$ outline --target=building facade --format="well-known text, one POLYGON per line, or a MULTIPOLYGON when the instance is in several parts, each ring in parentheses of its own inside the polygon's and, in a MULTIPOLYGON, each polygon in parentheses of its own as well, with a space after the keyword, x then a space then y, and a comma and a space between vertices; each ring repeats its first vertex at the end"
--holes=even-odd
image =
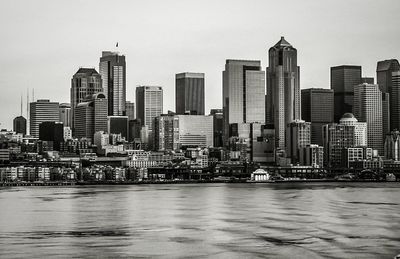
POLYGON ((135 104, 134 102, 126 101, 126 116, 128 116, 128 120, 130 121, 135 119, 136 118, 135 109, 135 104))
POLYGON ((30 105, 30 135, 37 138, 39 137, 39 125, 43 122, 49 121, 52 122, 58 122, 59 120, 59 103, 57 102, 51 102, 48 100, 38 100, 35 102, 31 102, 30 105))
POLYGON ((26 135, 27 131, 27 120, 22 116, 17 116, 13 121, 13 131, 17 133, 22 133, 20 134, 26 135))
POLYGON ((61 122, 63 123, 65 127, 72 127, 72 109, 70 104, 68 103, 60 103, 59 107, 59 111, 60 121, 61 122))
POLYGON ((113 116, 125 116, 126 114, 125 108, 126 96, 126 65, 125 56, 118 53, 118 52, 104 51, 102 53, 102 57, 100 58, 99 69, 102 80, 102 84, 103 92, 108 100, 108 115, 113 116))
POLYGON ((195 115, 205 115, 205 82, 204 73, 191 73, 188 72, 176 74, 175 79, 175 99, 176 113, 181 115, 187 113, 195 115))
POLYGON ((128 140, 129 136, 128 135, 128 116, 108 116, 107 119, 107 132, 110 134, 121 134, 122 137, 126 139, 124 140, 128 140))
POLYGON ((141 122, 143 126, 147 126, 150 132, 153 128, 153 122, 154 118, 162 114, 163 108, 163 90, 161 86, 138 86, 136 89, 136 106, 137 110, 136 112, 136 116, 141 122))
POLYGON ((354 116, 361 122, 367 122, 367 139, 368 147, 373 149, 378 150, 379 154, 383 155, 383 148, 384 144, 383 139, 383 133, 382 98, 382 94, 380 90, 378 85, 365 83, 355 86, 354 91, 354 107, 353 105, 354 116))
POLYGON ((269 49, 269 65, 267 69, 267 99, 266 115, 267 123, 274 124, 275 126, 276 147, 284 150, 286 145, 285 140, 286 140, 285 133, 287 125, 293 121, 301 119, 300 88, 300 82, 299 78, 300 74, 300 68, 297 64, 297 50, 281 36, 281 40, 269 49))
POLYGON ((302 118, 304 121, 311 122, 311 144, 317 144, 322 146, 322 127, 326 124, 333 123, 334 119, 333 117, 334 113, 334 92, 332 89, 312 88, 301 90, 301 108, 302 118))
POLYGON ((286 152, 288 157, 290 157, 293 164, 300 162, 300 150, 306 146, 311 144, 311 122, 306 122, 302 120, 295 120, 287 125, 287 131, 286 138, 287 136, 286 145, 286 152))
POLYGON ((331 83, 331 89, 334 90, 334 121, 338 122, 342 116, 346 113, 352 113, 354 92, 354 86, 361 84, 361 76, 362 70, 361 66, 345 65, 341 66, 331 67, 330 77, 331 83))

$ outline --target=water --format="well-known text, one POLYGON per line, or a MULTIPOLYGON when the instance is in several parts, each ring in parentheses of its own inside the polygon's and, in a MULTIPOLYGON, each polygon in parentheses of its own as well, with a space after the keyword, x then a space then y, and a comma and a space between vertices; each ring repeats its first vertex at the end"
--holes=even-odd
POLYGON ((101 186, 79 187, 20 187, 0 189, 0 258, 43 257, 147 257, 250 258, 391 258, 400 253, 400 183, 298 183, 294 184, 205 184, 163 185, 101 186))

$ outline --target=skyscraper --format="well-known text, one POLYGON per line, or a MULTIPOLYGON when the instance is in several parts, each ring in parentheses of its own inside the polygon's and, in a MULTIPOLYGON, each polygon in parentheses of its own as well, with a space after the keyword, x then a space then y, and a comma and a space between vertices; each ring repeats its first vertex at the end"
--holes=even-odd
POLYGON ((302 118, 304 121, 311 122, 311 143, 321 145, 323 144, 322 139, 322 129, 323 125, 328 124, 333 122, 334 106, 334 92, 332 89, 312 88, 301 90, 301 108, 302 118))
POLYGON ((331 68, 331 87, 334 91, 334 121, 338 122, 341 117, 346 113, 352 113, 353 103, 354 90, 354 86, 361 84, 361 66, 344 65, 331 68))
POLYGON ((103 93, 98 93, 91 96, 85 102, 81 102, 76 108, 76 121, 75 136, 78 138, 84 138, 93 139, 94 132, 103 131, 107 131, 107 127, 108 101, 103 93))
POLYGON ((108 100, 108 114, 111 116, 120 116, 125 115, 126 89, 126 67, 125 56, 121 55, 117 52, 103 51, 100 60, 99 68, 102 80, 102 85, 103 91, 105 95, 108 100))
POLYGON ((388 102, 389 106, 389 115, 390 121, 387 121, 384 113, 384 117, 383 126, 390 124, 390 129, 386 129, 386 127, 384 127, 384 135, 396 129, 400 129, 400 106, 398 96, 395 95, 400 91, 397 89, 392 89, 392 73, 400 70, 400 65, 397 59, 391 59, 377 62, 377 67, 376 71, 377 75, 377 83, 382 93, 389 93, 389 98, 388 102))
POLYGON ((292 121, 301 119, 300 94, 300 84, 299 80, 300 72, 300 68, 297 64, 297 50, 282 37, 274 46, 269 49, 269 65, 267 69, 267 106, 266 113, 267 123, 274 124, 276 133, 275 135, 276 147, 283 149, 285 148, 285 133, 287 125, 292 121))
POLYGON ((184 114, 188 111, 190 114, 201 115, 205 115, 205 101, 204 94, 205 96, 204 77, 204 73, 191 73, 188 72, 184 73, 176 74, 176 82, 175 86, 176 92, 175 96, 176 114, 184 114))
POLYGON ((107 132, 110 134, 121 134, 121 137, 125 138, 125 140, 128 140, 128 116, 108 116, 107 119, 107 132))
POLYGON ((213 142, 214 147, 223 147, 223 125, 224 121, 223 114, 223 110, 221 109, 211 109, 209 114, 213 116, 213 128, 214 134, 213 132, 214 138, 214 144, 213 142))
POLYGON ((354 116, 361 122, 367 122, 367 137, 368 147, 378 150, 379 154, 383 155, 383 146, 382 119, 382 94, 380 90, 378 85, 364 83, 359 85, 355 86, 354 91, 354 104, 353 108, 354 112, 354 116))
POLYGON ((17 116, 13 121, 13 131, 17 133, 22 133, 20 134, 26 135, 27 131, 26 127, 27 125, 27 120, 22 116, 17 116))
MULTIPOLYGON (((93 68, 79 68, 77 72, 76 72, 71 80, 71 100, 72 122, 73 129, 75 126, 74 122, 75 118, 75 110, 78 104, 82 102, 89 96, 97 93, 102 92, 102 80, 100 74, 93 68)), ((61 112, 67 110, 63 104, 61 112)), ((72 125, 63 124, 66 126, 70 126, 72 125)))
POLYGON ((311 122, 306 122, 302 120, 295 120, 287 125, 287 131, 286 138, 287 136, 286 145, 286 150, 288 157, 292 158, 292 163, 298 163, 300 158, 300 149, 305 148, 306 146, 311 144, 311 122))
POLYGON ((134 102, 126 101, 126 106, 125 104, 126 110, 126 116, 128 116, 128 120, 130 121, 135 119, 135 104, 134 102))
POLYGON ((49 141, 53 142, 53 146, 54 150, 60 151, 60 143, 64 141, 64 128, 63 123, 59 122, 51 122, 45 121, 47 122, 42 122, 39 126, 39 139, 43 141, 49 141))
POLYGON ((136 104, 137 112, 136 110, 137 119, 140 119, 142 126, 147 126, 149 131, 151 131, 153 127, 152 123, 154 118, 162 114, 163 108, 163 91, 162 87, 158 86, 138 86, 136 89, 136 104))
POLYGON ((223 103, 224 125, 224 143, 227 143, 229 136, 229 125, 235 123, 253 123, 251 122, 265 123, 265 72, 261 70, 261 65, 260 61, 242 60, 226 60, 225 69, 223 72, 223 103))
POLYGON ((43 122, 49 121, 50 122, 59 122, 59 103, 57 102, 51 102, 48 100, 38 100, 35 102, 31 102, 30 105, 30 135, 34 137, 39 137, 39 125, 43 122))
POLYGON ((400 71, 397 71, 392 73, 392 79, 390 95, 390 104, 391 128, 392 130, 399 129, 400 129, 400 71))
POLYGON ((61 122, 63 123, 64 127, 72 127, 72 112, 71 105, 68 103, 60 103, 59 107, 60 121, 61 122))

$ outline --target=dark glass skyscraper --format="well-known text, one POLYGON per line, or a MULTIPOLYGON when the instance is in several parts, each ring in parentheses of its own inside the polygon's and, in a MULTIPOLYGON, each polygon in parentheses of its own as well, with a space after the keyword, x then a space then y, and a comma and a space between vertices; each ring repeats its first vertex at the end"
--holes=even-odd
POLYGON ((27 120, 22 116, 17 116, 13 121, 13 131, 17 133, 22 133, 20 134, 26 135, 27 131, 27 120))
POLYGON ((396 71, 400 71, 400 65, 397 59, 386 60, 377 62, 377 67, 376 71, 377 75, 377 83, 382 93, 389 93, 389 109, 390 121, 388 122, 384 120, 383 125, 390 124, 390 130, 384 128, 384 135, 396 129, 400 129, 400 113, 399 96, 396 96, 400 89, 395 89, 391 86, 393 85, 392 78, 392 73, 396 71))
POLYGON ((126 94, 126 67, 125 56, 121 55, 117 52, 103 51, 100 60, 99 68, 102 80, 103 91, 106 96, 108 100, 108 114, 111 116, 121 116, 126 114, 125 110, 126 94))
POLYGON ((188 112, 195 115, 205 115, 205 101, 204 94, 205 96, 204 77, 204 73, 191 73, 187 72, 185 73, 176 74, 176 86, 175 84, 176 94, 175 96, 176 100, 175 104, 176 106, 176 114, 184 114, 188 112))
POLYGON ((348 113, 352 113, 354 93, 354 86, 361 84, 361 66, 345 65, 341 65, 343 66, 331 67, 331 87, 334 91, 334 118, 335 122, 339 121, 343 114, 348 113))
POLYGON ((322 129, 323 125, 328 124, 333 122, 334 104, 334 92, 332 89, 312 88, 301 90, 301 105, 302 119, 307 122, 311 122, 311 143, 314 144, 323 145, 322 136, 322 129))
POLYGON ((267 104, 266 113, 267 123, 274 124, 276 133, 275 135, 276 147, 283 149, 285 148, 285 133, 287 125, 293 121, 300 119, 301 115, 300 98, 300 84, 299 80, 300 68, 297 64, 297 50, 281 36, 281 40, 277 42, 274 46, 269 49, 269 65, 267 69, 267 104))

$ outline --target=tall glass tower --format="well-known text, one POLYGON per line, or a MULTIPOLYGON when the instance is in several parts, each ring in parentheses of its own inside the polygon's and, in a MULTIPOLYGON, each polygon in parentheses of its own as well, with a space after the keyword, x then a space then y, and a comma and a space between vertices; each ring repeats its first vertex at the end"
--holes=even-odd
POLYGON ((281 36, 281 40, 277 42, 274 46, 269 49, 269 66, 267 69, 267 98, 266 117, 267 123, 274 124, 275 126, 275 133, 276 147, 282 149, 286 148, 285 137, 285 131, 288 124, 301 118, 300 89, 299 77, 300 69, 297 65, 297 50, 281 36))

